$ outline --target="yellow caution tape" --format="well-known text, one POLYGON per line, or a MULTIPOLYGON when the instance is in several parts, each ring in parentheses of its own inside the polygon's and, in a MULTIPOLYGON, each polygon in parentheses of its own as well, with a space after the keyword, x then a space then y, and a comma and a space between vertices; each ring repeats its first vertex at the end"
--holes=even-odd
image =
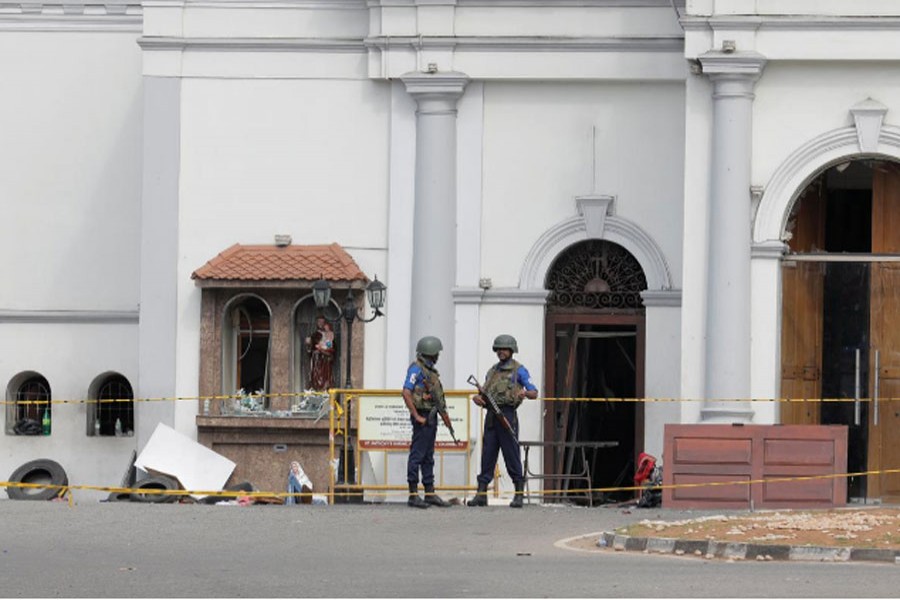
MULTIPOLYGON (((771 403, 777 402, 792 403, 823 403, 874 402, 874 398, 713 398, 706 399, 696 398, 654 397, 635 398, 616 397, 539 397, 535 399, 525 399, 529 402, 539 401, 550 402, 607 402, 612 403, 705 402, 709 401, 724 402, 771 403)), ((289 398, 319 396, 325 393, 298 392, 292 393, 253 394, 248 396, 228 395, 164 397, 104 399, 61 399, 39 400, 0 400, 0 405, 17 405, 21 406, 34 405, 70 404, 106 404, 140 402, 203 401, 207 400, 214 401, 237 400, 244 398, 262 399, 269 398, 289 398)), ((367 396, 401 395, 400 390, 362 390, 363 393, 345 396, 346 400, 357 399, 367 396)), ((900 397, 879 397, 877 401, 884 402, 900 401, 900 397)), ((345 394, 348 390, 334 389, 327 392, 333 397, 338 394, 345 394)), ((344 414, 340 404, 334 401, 333 405, 339 414, 344 414)), ((474 395, 467 392, 461 395, 474 395)))
MULTIPOLYGON (((349 497, 367 495, 375 496, 408 495, 408 488, 404 486, 376 485, 377 486, 353 485, 341 486, 343 491, 323 492, 319 493, 307 492, 298 493, 259 491, 189 490, 179 490, 151 488, 144 489, 109 486, 77 485, 58 485, 0 481, 0 487, 19 488, 59 489, 59 496, 68 496, 69 505, 72 505, 71 490, 96 491, 125 494, 191 496, 210 496, 228 498, 248 497, 253 498, 300 498, 316 496, 334 497, 349 497)), ((763 479, 689 483, 682 484, 579 488, 537 490, 528 492, 528 496, 565 495, 655 490, 729 486, 734 485, 758 485, 784 482, 842 478, 900 473, 900 468, 845 473, 769 478, 763 479)), ((478 489, 473 486, 435 486, 436 491, 451 491, 474 492, 478 489)))

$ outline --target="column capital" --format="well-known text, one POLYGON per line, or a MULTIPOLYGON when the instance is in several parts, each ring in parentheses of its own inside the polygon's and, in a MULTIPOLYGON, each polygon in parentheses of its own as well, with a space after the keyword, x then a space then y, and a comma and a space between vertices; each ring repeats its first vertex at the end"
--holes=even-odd
POLYGON ((399 78, 405 84, 407 92, 416 100, 419 114, 439 114, 451 112, 455 114, 457 101, 462 95, 470 79, 465 73, 452 72, 432 73, 411 72, 403 75, 399 78))
POLYGON ((754 51, 734 52, 708 51, 698 57, 704 73, 714 80, 719 77, 726 76, 745 78, 755 81, 761 74, 766 64, 767 60, 765 56, 754 51))
POLYGON ((702 67, 703 73, 708 76, 715 86, 714 97, 738 96, 753 97, 753 86, 761 75, 767 61, 764 55, 754 52, 732 52, 710 51, 698 57, 702 67))

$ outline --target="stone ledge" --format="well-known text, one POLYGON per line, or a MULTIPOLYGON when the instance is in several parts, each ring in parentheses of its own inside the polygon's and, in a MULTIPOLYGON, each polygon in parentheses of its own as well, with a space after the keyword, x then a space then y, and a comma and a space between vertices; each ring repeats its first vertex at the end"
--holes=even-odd
POLYGON ((603 532, 597 542, 597 546, 618 551, 636 551, 653 554, 670 554, 739 560, 781 560, 827 562, 879 562, 900 564, 900 551, 884 549, 810 546, 796 546, 777 544, 760 544, 737 542, 686 540, 667 538, 628 536, 611 532, 603 532))

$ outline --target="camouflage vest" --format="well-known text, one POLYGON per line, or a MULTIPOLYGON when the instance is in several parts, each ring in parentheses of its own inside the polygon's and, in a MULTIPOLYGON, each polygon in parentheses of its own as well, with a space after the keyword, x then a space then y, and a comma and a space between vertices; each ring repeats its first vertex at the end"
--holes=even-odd
POLYGON ((422 361, 417 359, 415 362, 422 370, 424 377, 414 388, 412 392, 413 401, 415 406, 418 411, 430 411, 437 402, 438 406, 444 406, 444 395, 439 373, 435 368, 430 368, 422 361), (423 397, 426 392, 431 392, 431 399, 427 400, 423 397))
POLYGON ((495 364, 488 372, 484 389, 493 399, 497 402, 498 406, 512 406, 517 407, 521 404, 522 400, 518 398, 518 393, 522 387, 517 383, 517 374, 518 370, 521 365, 512 358, 504 364, 500 363, 495 364))

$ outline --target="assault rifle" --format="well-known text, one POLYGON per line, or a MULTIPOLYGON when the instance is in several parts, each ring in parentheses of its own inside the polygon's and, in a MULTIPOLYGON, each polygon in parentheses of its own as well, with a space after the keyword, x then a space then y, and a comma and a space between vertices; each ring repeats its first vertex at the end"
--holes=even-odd
POLYGON ((425 389, 425 392, 432 396, 433 406, 427 418, 428 422, 435 422, 437 413, 440 415, 444 424, 447 428, 455 445, 459 445, 459 441, 456 439, 454 430, 445 406, 444 410, 440 410, 437 403, 434 398, 432 392, 432 386, 427 382, 427 378, 423 378, 423 385, 425 389))
POLYGON ((470 375, 466 382, 476 387, 480 395, 485 401, 489 409, 494 416, 512 436, 518 445, 519 441, 514 429, 499 407, 496 401, 483 389, 474 375, 470 375))

